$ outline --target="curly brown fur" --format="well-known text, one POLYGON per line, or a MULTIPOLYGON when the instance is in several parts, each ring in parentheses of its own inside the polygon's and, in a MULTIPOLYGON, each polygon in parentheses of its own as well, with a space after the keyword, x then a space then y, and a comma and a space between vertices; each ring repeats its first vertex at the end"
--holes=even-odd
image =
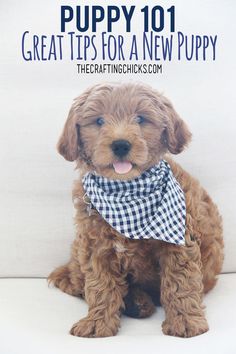
POLYGON ((136 317, 144 317, 153 313, 153 304, 155 295, 161 294, 161 301, 167 317, 163 324, 164 334, 186 337, 198 335, 208 330, 202 303, 203 292, 209 291, 216 284, 216 276, 221 270, 223 259, 222 221, 216 206, 206 192, 197 181, 166 155, 168 151, 174 154, 181 152, 188 143, 191 135, 186 125, 177 114, 169 100, 150 87, 142 84, 107 84, 95 85, 74 101, 58 145, 59 152, 69 161, 76 160, 80 171, 80 179, 75 182, 73 194, 76 211, 75 221, 77 229, 77 235, 72 247, 72 255, 68 264, 56 269, 49 277, 49 281, 62 290, 72 295, 84 297, 89 306, 88 315, 73 326, 70 332, 74 335, 86 337, 102 337, 116 335, 120 324, 120 316, 122 312, 130 313, 136 304, 136 317), (107 224, 94 209, 89 217, 86 204, 83 199, 84 193, 81 181, 82 176, 88 171, 95 170, 100 174, 109 178, 131 179, 137 176, 144 170, 157 163, 164 156, 168 161, 185 194, 187 211, 186 224, 186 246, 178 246, 156 240, 132 240, 125 238, 107 224), (133 145, 126 158, 132 163, 133 169, 125 175, 118 175, 112 166, 115 158, 110 147, 112 142, 117 139, 126 139, 133 145), (138 115, 148 117, 143 126, 138 125, 134 119, 138 115), (96 117, 104 117, 106 124, 100 128, 96 124, 96 117), (132 276, 132 287, 128 280, 132 276))

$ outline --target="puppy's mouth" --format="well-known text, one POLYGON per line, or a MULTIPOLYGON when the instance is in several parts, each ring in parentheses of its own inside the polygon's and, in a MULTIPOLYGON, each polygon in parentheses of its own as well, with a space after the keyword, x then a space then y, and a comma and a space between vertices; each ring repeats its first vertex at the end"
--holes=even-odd
POLYGON ((147 166, 142 166, 129 160, 113 160, 113 161, 106 165, 96 165, 96 169, 97 173, 107 178, 124 180, 128 179, 132 179, 138 177, 143 171, 146 167, 147 166))
POLYGON ((114 161, 112 165, 114 169, 114 170, 116 173, 121 175, 129 173, 132 169, 133 168, 133 164, 129 161, 127 160, 123 161, 117 160, 118 161, 114 161))

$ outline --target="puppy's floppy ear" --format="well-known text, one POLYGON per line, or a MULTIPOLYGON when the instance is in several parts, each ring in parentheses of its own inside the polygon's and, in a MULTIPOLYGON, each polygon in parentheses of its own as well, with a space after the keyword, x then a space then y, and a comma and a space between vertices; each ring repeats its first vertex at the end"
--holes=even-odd
POLYGON ((79 157, 80 151, 82 147, 82 143, 79 137, 79 125, 77 121, 80 115, 82 115, 81 108, 85 103, 87 99, 93 88, 89 87, 85 92, 75 99, 73 104, 70 110, 61 136, 58 142, 57 147, 58 151, 66 160, 70 161, 74 161, 79 157))
POLYGON ((78 155, 78 140, 76 123, 75 110, 74 105, 73 105, 70 110, 68 116, 66 123, 65 123, 63 131, 61 136, 58 142, 57 147, 58 151, 65 159, 69 161, 73 161, 77 159, 78 155))
POLYGON ((191 134, 186 124, 179 116, 173 107, 169 100, 162 96, 162 101, 163 105, 162 108, 164 112, 166 120, 166 126, 163 133, 163 141, 169 151, 173 154, 177 154, 183 151, 183 149, 187 146, 191 139, 191 134))

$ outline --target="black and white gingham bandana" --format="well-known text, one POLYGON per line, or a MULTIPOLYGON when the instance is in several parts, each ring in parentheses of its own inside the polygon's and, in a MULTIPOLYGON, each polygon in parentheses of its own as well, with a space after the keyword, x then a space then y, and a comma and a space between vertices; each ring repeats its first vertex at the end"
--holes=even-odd
POLYGON ((185 244, 185 227, 186 209, 184 193, 174 176, 169 165, 165 160, 161 160, 158 164, 147 170, 138 177, 132 180, 120 181, 122 180, 111 180, 93 173, 87 173, 83 179, 83 186, 88 197, 92 205, 109 224, 120 233, 131 239, 147 239, 152 238, 180 245, 185 244))

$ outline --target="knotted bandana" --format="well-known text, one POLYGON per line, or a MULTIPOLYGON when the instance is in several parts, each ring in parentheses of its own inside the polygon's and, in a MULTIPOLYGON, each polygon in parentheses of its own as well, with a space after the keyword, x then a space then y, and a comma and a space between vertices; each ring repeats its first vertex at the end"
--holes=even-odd
POLYGON ((95 173, 87 173, 83 178, 83 186, 88 197, 92 205, 105 220, 116 230, 123 235, 131 239, 147 239, 152 238, 180 245, 185 244, 185 227, 186 209, 184 193, 174 176, 169 165, 165 160, 161 160, 158 164, 145 171, 138 177, 132 180, 120 181, 122 180, 113 180, 100 176, 95 173))

